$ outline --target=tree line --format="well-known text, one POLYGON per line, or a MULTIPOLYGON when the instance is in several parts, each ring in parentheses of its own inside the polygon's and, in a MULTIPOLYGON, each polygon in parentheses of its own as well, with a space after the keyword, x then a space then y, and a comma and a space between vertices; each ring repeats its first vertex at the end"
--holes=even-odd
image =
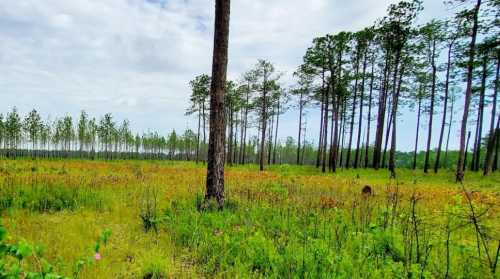
MULTIPOLYGON (((294 164, 304 164, 305 137, 307 125, 319 125, 319 134, 316 139, 314 164, 324 172, 328 170, 334 172, 338 168, 388 168, 396 177, 396 166, 421 167, 424 172, 438 172, 441 167, 450 167, 450 161, 456 165, 456 180, 461 182, 465 168, 486 174, 498 169, 500 138, 500 116, 497 112, 498 102, 498 79, 500 52, 498 37, 498 1, 449 1, 450 8, 459 10, 452 18, 434 20, 417 26, 416 19, 423 9, 421 1, 413 0, 390 5, 386 16, 378 20, 371 26, 356 32, 340 32, 315 38, 303 57, 303 62, 294 73, 296 83, 286 89, 280 82, 281 75, 269 61, 259 59, 254 67, 243 74, 239 81, 227 81, 224 107, 226 143, 225 151, 228 164, 247 162, 245 147, 252 138, 257 141, 258 162, 262 171, 266 164, 278 163, 280 145, 278 135, 280 116, 292 107, 298 111, 298 120, 294 164), (403 110, 415 114, 417 125, 414 142, 412 154, 397 152, 396 140, 403 110), (460 120, 460 149, 452 152, 449 147, 453 124, 460 120), (320 123, 306 123, 304 115, 309 110, 320 110, 320 123), (422 140, 425 146, 423 159, 417 147, 422 140), (434 130, 438 130, 438 141, 433 141, 434 130), (426 133, 421 132, 421 127, 425 127, 426 133), (487 116, 487 106, 491 108, 487 116)), ((198 135, 205 134, 210 82, 209 75, 200 75, 191 81, 191 103, 187 113, 198 116, 198 135)), ((201 142, 205 143, 204 135, 201 142)))

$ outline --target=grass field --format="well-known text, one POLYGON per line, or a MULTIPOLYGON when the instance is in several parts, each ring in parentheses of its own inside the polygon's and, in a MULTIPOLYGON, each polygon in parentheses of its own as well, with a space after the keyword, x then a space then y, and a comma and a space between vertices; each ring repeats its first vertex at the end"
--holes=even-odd
MULTIPOLYGON (((464 186, 468 191, 466 196, 459 185, 455 184, 452 171, 425 175, 421 171, 399 170, 397 180, 390 180, 386 170, 341 170, 334 174, 323 174, 310 167, 274 166, 262 173, 254 166, 229 167, 226 172, 227 203, 225 210, 201 209, 204 187, 205 165, 192 163, 137 161, 80 161, 0 160, 0 209, 3 223, 8 235, 6 243, 29 243, 43 247, 43 258, 52 264, 54 273, 70 277, 89 278, 253 278, 258 277, 285 278, 445 278, 499 278, 496 266, 500 236, 500 175, 496 173, 486 178, 476 174, 467 174, 464 186), (112 231, 107 243, 100 243, 100 260, 95 259, 95 244, 104 230, 112 231), (371 185, 373 195, 361 194, 364 185, 371 185)), ((4 264, 19 264, 22 270, 44 270, 44 261, 34 253, 22 261, 8 258, 4 264)))

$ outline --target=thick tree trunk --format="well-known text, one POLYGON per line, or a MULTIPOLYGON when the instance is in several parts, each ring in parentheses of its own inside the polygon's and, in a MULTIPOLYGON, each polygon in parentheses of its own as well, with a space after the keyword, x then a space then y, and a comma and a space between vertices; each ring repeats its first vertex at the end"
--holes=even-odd
POLYGON ((214 42, 211 85, 210 96, 210 125, 206 187, 206 191, 205 200, 215 199, 220 207, 224 207, 224 173, 225 155, 224 151, 225 145, 225 130, 224 107, 224 97, 226 89, 226 81, 228 57, 229 20, 230 14, 230 0, 216 0, 215 11, 215 23, 214 42))
POLYGON ((460 145, 459 154, 456 172, 456 182, 463 182, 464 174, 465 156, 464 152, 465 148, 465 139, 467 131, 467 124, 470 104, 471 100, 472 92, 472 83, 475 52, 476 44, 476 40, 478 28, 478 15, 482 0, 478 0, 474 9, 473 24, 471 39, 471 42, 469 48, 469 55, 467 67, 467 83, 465 95, 464 113, 462 118, 460 138, 460 145))

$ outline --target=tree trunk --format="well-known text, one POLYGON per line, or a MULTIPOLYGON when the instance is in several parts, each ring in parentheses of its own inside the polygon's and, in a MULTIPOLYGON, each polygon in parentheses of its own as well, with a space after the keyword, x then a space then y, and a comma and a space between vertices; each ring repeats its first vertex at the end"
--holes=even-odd
POLYGON ((367 168, 369 164, 369 146, 370 136, 371 120, 372 100, 372 96, 374 80, 374 75, 375 59, 373 56, 372 61, 371 69, 370 86, 369 101, 368 106, 367 127, 366 139, 365 150, 364 163, 364 167, 367 168))
POLYGON ((276 121, 275 134, 274 141, 273 158, 272 163, 275 164, 276 164, 277 146, 278 129, 279 125, 280 106, 280 99, 278 98, 277 108, 276 121))
POLYGON ((260 153, 260 158, 259 163, 260 171, 264 171, 265 155, 266 154, 265 147, 266 136, 267 124, 267 87, 266 89, 267 83, 267 73, 264 73, 264 80, 263 85, 264 83, 263 89, 261 113, 261 132, 260 153))
POLYGON ((486 86, 487 72, 487 59, 485 56, 483 59, 482 77, 481 82, 480 95, 478 115, 477 127, 475 143, 474 149, 474 153, 472 167, 473 165, 473 171, 478 171, 479 169, 481 149, 482 135, 482 131, 484 115, 485 95, 486 86))
POLYGON ((299 104, 299 125, 298 138, 297 147, 296 164, 298 165, 300 164, 300 160, 301 142, 302 124, 303 106, 303 92, 300 93, 299 104))
POLYGON ((359 54, 356 55, 355 79, 355 83, 353 93, 353 97, 352 108, 350 126, 349 135, 349 139, 345 167, 348 169, 350 166, 351 151, 352 145, 353 136, 354 128, 354 124, 356 109, 358 80, 359 80, 358 76, 359 72, 359 54))
POLYGON ((378 112, 377 117, 377 125, 376 129, 375 142, 373 156, 373 160, 372 164, 374 169, 379 169, 380 165, 382 146, 383 132, 385 120, 385 116, 387 96, 386 90, 387 84, 387 78, 390 66, 389 55, 387 50, 386 53, 385 64, 384 68, 383 79, 379 96, 378 112))
POLYGON ((273 145, 274 118, 275 111, 274 106, 271 115, 270 113, 269 122, 268 140, 268 144, 267 153, 268 151, 267 158, 267 164, 269 165, 271 164, 273 145))
POLYGON ((497 63, 494 90, 492 104, 491 124, 490 129, 486 155, 483 170, 484 175, 487 175, 493 168, 494 151, 496 144, 498 140, 498 132, 500 121, 500 113, 499 118, 495 129, 495 121, 497 101, 499 69, 500 65, 500 54, 497 58, 497 63))
POLYGON ((230 0, 216 0, 215 11, 215 24, 211 87, 210 94, 210 128, 209 139, 208 158, 205 200, 215 199, 221 209, 224 205, 224 192, 225 136, 224 97, 226 89, 226 81, 228 57, 229 17, 230 19, 230 0))
POLYGON ((325 104, 324 121, 323 137, 322 158, 322 173, 326 172, 326 159, 327 150, 328 122, 328 117, 329 109, 328 111, 329 103, 329 98, 330 84, 328 83, 325 93, 325 104))
POLYGON ((421 104, 422 98, 420 97, 418 97, 418 103, 417 122, 416 133, 414 150, 413 163, 413 170, 415 170, 416 169, 417 159, 418 144, 419 134, 420 123, 421 111, 421 104))
POLYGON ((248 120, 249 100, 250 89, 250 85, 248 84, 248 89, 246 96, 245 110, 244 129, 244 133, 242 145, 242 155, 241 164, 245 164, 246 160, 246 146, 247 138, 248 120))
POLYGON ((435 64, 436 41, 434 40, 433 42, 431 63, 432 71, 432 80, 430 110, 429 116, 428 133, 426 151, 424 166, 424 173, 427 173, 429 168, 430 161, 431 143, 432 136, 433 118, 435 101, 436 83, 436 76, 437 68, 435 64))
POLYGON ((397 81, 398 69, 399 62, 401 57, 401 51, 398 51, 396 55, 396 61, 394 73, 394 83, 393 87, 394 92, 392 110, 392 128, 391 147, 389 157, 389 169, 392 178, 396 178, 396 172, 395 170, 396 166, 395 157, 396 151, 397 119, 397 112, 400 92, 405 68, 403 67, 406 66, 402 63, 400 70, 399 77, 399 81, 397 81), (397 89, 396 87, 397 82, 397 89))
POLYGON ((198 113, 198 120, 197 139, 196 156, 196 164, 198 164, 199 159, 200 141, 200 134, 201 114, 199 110, 198 113))
POLYGON ((363 107, 365 83, 365 78, 367 63, 367 54, 365 50, 364 58, 362 74, 362 81, 360 91, 359 115, 358 124, 358 129, 357 142, 355 154, 354 168, 358 168, 359 163, 360 159, 360 154, 361 140, 362 142, 361 135, 362 125, 363 107))
POLYGON ((468 150, 470 137, 472 132, 468 131, 466 144, 465 150, 465 154, 463 167, 463 171, 465 171, 465 168, 467 164, 468 150))
POLYGON ((450 77, 451 61, 451 57, 453 45, 451 42, 448 46, 448 53, 446 73, 445 86, 445 91, 443 109, 443 116, 441 126, 439 139, 438 146, 436 154, 436 158, 434 166, 434 172, 437 173, 439 168, 440 168, 440 161, 442 145, 443 141, 444 133, 446 122, 448 101, 449 97, 449 83, 450 77))
POLYGON ((474 10, 473 23, 472 33, 471 38, 471 42, 469 48, 469 55, 467 67, 467 84, 466 88, 465 97, 464 111, 461 126, 459 155, 458 160, 456 172, 456 182, 463 182, 464 174, 464 167, 465 163, 464 156, 465 145, 468 116, 472 93, 472 83, 475 52, 477 32, 478 30, 478 15, 480 7, 482 0, 477 0, 477 2, 474 10))
POLYGON ((316 168, 319 168, 321 161, 322 148, 323 144, 322 145, 324 129, 324 125, 323 120, 324 122, 325 93, 324 88, 325 90, 325 69, 323 69, 322 75, 321 102, 321 106, 320 127, 320 134, 318 143, 317 156, 316 164, 316 168))

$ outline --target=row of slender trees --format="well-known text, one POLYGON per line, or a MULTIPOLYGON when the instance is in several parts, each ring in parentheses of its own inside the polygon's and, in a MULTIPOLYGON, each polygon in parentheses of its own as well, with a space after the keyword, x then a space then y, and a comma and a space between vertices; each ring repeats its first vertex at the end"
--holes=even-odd
POLYGON ((78 119, 74 119, 70 116, 66 116, 52 120, 43 120, 39 112, 33 110, 23 117, 19 113, 15 107, 4 115, 0 113, 0 154, 4 156, 60 157, 113 158, 162 158, 189 160, 194 159, 197 139, 196 135, 192 130, 188 129, 180 136, 173 130, 166 138, 157 132, 149 132, 141 134, 131 132, 130 122, 126 119, 119 123, 115 121, 110 113, 104 114, 99 120, 82 111, 78 119))
MULTIPOLYGON (((38 111, 33 110, 24 116, 19 113, 18 109, 14 108, 4 115, 0 113, 0 156, 15 157, 24 156, 50 158, 66 158, 70 157, 81 158, 128 159, 162 159, 196 161, 206 161, 206 152, 209 145, 204 141, 207 137, 188 128, 180 135, 174 130, 165 135, 157 132, 137 133, 131 132, 130 121, 126 120, 117 123, 109 112, 100 118, 91 117, 83 110, 77 119, 69 115, 53 120, 44 120, 38 111)), ((257 153, 258 138, 253 136, 247 140, 243 150, 235 142, 232 155, 235 161, 244 153, 244 162, 251 163, 258 163, 259 157, 257 153)), ((282 143, 277 143, 276 154, 276 162, 283 163, 292 163, 294 158, 296 145, 294 139, 290 137, 282 143)), ((312 142, 308 142, 304 151, 305 162, 311 164, 314 160, 316 152, 312 142)))
MULTIPOLYGON (((245 147, 251 127, 258 136, 258 151, 261 171, 265 164, 276 163, 280 115, 293 105, 298 111, 296 163, 303 163, 302 154, 306 124, 304 114, 308 108, 319 109, 321 113, 315 165, 323 171, 335 171, 338 167, 349 168, 370 167, 376 169, 387 167, 395 177, 398 125, 401 121, 401 113, 414 111, 417 124, 414 145, 412 168, 417 168, 419 140, 425 140, 425 157, 422 168, 425 173, 432 169, 435 173, 448 161, 450 136, 452 136, 452 123, 458 120, 455 114, 464 111, 460 127, 460 149, 456 160, 457 180, 461 181, 466 167, 474 171, 482 170, 485 174, 497 169, 500 143, 500 116, 497 112, 498 78, 500 51, 498 43, 498 1, 450 1, 450 8, 459 2, 460 9, 453 18, 432 21, 416 26, 415 21, 422 8, 421 1, 400 1, 389 7, 387 15, 372 26, 357 32, 341 32, 316 38, 306 52, 302 63, 294 74, 298 83, 285 90, 279 82, 281 76, 270 62, 261 60, 237 82, 228 81, 226 85, 225 106, 225 121, 227 141, 225 150, 228 164, 245 162, 245 147), (439 130, 438 142, 432 142, 435 125, 439 130), (467 161, 469 139, 472 151, 467 161), (420 126, 425 126, 426 134, 422 134, 420 126), (462 99, 465 103, 463 107, 458 106, 462 99), (466 92, 465 96, 459 94, 464 88, 466 92)), ((198 113, 198 130, 205 134, 210 80, 208 75, 200 75, 191 82, 192 91, 191 104, 188 113, 198 113)))

